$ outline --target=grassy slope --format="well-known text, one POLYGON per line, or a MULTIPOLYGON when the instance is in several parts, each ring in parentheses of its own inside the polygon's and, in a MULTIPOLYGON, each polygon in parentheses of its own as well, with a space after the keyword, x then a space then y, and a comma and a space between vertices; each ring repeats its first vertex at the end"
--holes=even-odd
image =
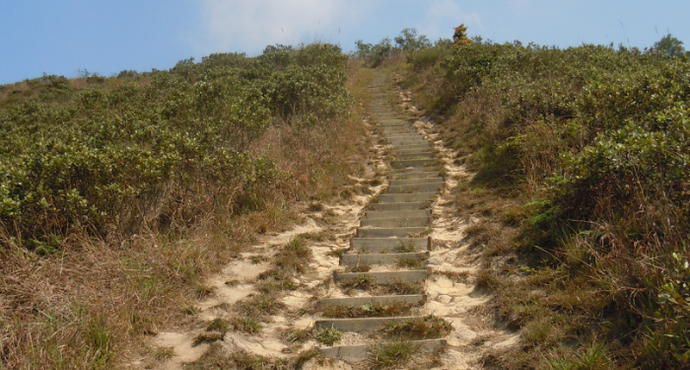
POLYGON ((71 81, 53 76, 1 87, 0 112, 5 148, 15 148, 2 153, 3 178, 0 260, 0 368, 114 368, 129 358, 140 358, 148 350, 142 344, 146 336, 193 319, 195 300, 211 293, 202 279, 220 268, 260 233, 283 229, 299 218, 290 208, 294 202, 311 199, 330 199, 339 196, 339 187, 348 182, 347 175, 358 173, 367 146, 358 108, 352 106, 345 89, 361 76, 335 46, 311 45, 299 50, 268 49, 264 56, 252 59, 237 55, 215 55, 196 65, 184 60, 171 70, 144 75, 129 73, 113 78, 71 81), (132 191, 110 191, 117 207, 99 201, 102 191, 114 189, 116 185, 132 191), (12 175, 32 179, 29 186, 15 187, 18 182, 12 175), (81 197, 75 203, 68 195, 75 190, 81 197), (72 176, 55 180, 66 172, 72 176), (50 165, 36 168, 36 162, 50 165))
POLYGON ((400 64, 395 68, 405 76, 405 86, 416 90, 417 104, 438 120, 445 142, 458 150, 461 161, 477 172, 473 180, 458 186, 458 212, 481 220, 467 230, 475 247, 484 250, 487 270, 479 279, 478 288, 496 292, 493 306, 501 322, 522 334, 523 344, 513 352, 490 355, 483 362, 507 369, 687 368, 690 354, 687 325, 690 315, 688 227, 690 216, 687 186, 690 176, 688 138, 690 131, 690 64, 685 56, 673 58, 589 45, 564 50, 507 44, 475 43, 455 51, 439 46, 412 54, 409 64, 400 64))

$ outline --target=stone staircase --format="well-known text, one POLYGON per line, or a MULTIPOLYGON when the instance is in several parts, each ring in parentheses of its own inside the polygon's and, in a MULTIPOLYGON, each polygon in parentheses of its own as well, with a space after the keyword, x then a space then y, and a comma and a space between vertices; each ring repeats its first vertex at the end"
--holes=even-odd
MULTIPOLYGON (((315 322, 316 328, 331 328, 343 332, 353 332, 363 334, 363 343, 320 348, 321 352, 327 356, 354 361, 365 359, 371 346, 390 340, 407 340, 408 338, 385 339, 366 335, 388 325, 422 319, 423 306, 426 302, 424 284, 430 272, 425 266, 433 243, 428 235, 432 221, 430 204, 445 184, 431 144, 407 122, 399 118, 387 101, 387 94, 384 90, 385 76, 379 75, 372 81, 371 92, 373 97, 371 107, 372 119, 393 147, 392 153, 394 158, 390 163, 393 172, 389 177, 389 186, 378 197, 378 202, 369 204, 365 216, 350 243, 350 248, 341 255, 340 263, 346 271, 335 273, 334 279, 343 291, 356 290, 353 296, 320 299, 319 305, 324 317, 335 308, 356 313, 373 307, 384 308, 373 317, 363 316, 340 318, 325 318, 315 322), (417 292, 410 292, 410 287, 417 288, 417 292), (397 307, 391 311, 385 307, 397 307), (388 313, 404 312, 400 315, 388 313)), ((411 340, 421 351, 432 351, 446 346, 446 341, 442 338, 411 340)))

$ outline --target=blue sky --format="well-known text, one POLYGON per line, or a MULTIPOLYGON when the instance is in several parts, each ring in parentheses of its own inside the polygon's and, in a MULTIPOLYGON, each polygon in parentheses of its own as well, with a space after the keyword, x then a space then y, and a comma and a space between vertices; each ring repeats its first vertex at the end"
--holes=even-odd
POLYGON ((203 56, 217 52, 245 52, 251 55, 259 54, 269 44, 297 44, 316 40, 340 44, 345 51, 350 51, 358 38, 374 44, 385 37, 395 37, 403 28, 412 27, 433 40, 443 37, 450 38, 454 27, 462 23, 469 27, 468 34, 499 42, 519 41, 564 47, 588 43, 648 47, 669 32, 690 46, 690 1, 685 0, 330 0, 12 0, 0 0, 0 85, 40 76, 44 73, 76 77, 80 69, 108 76, 125 69, 142 71, 171 68, 179 60, 194 57, 198 60, 203 56))

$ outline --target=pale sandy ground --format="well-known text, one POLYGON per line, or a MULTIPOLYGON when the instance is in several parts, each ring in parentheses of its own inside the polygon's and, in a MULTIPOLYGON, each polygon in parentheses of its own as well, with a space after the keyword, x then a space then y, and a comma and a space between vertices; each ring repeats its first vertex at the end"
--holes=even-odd
MULTIPOLYGON (((446 188, 432 205, 434 246, 429 259, 429 267, 434 273, 426 282, 428 301, 420 312, 425 315, 432 314, 443 317, 452 323, 454 329, 447 338, 448 346, 442 357, 442 369, 480 369, 479 359, 488 351, 506 348, 517 344, 520 336, 493 328, 489 319, 476 312, 467 312, 486 302, 490 297, 474 291, 472 282, 479 269, 478 255, 468 249, 468 245, 462 241, 467 224, 455 215, 451 191, 463 177, 469 176, 464 167, 454 165, 455 153, 444 147, 434 132, 434 125, 421 117, 414 125, 420 133, 433 142, 446 169, 446 188), (468 274, 467 283, 454 282, 442 272, 468 274)), ((350 237, 358 225, 365 206, 371 197, 376 195, 386 186, 385 181, 380 186, 370 187, 371 195, 354 195, 350 200, 334 204, 326 204, 322 212, 304 212, 306 221, 285 232, 262 237, 253 248, 231 263, 219 275, 209 278, 208 282, 214 289, 214 296, 197 304, 200 309, 199 320, 205 322, 228 315, 225 311, 215 308, 222 303, 233 304, 255 292, 254 285, 256 277, 271 266, 268 262, 255 264, 250 259, 254 256, 270 257, 278 248, 300 234, 318 232, 328 228, 337 236, 335 241, 316 242, 309 239, 308 244, 313 253, 310 272, 297 281, 303 288, 288 293, 281 300, 292 312, 309 307, 315 298, 326 296, 337 297, 346 295, 333 284, 323 284, 331 279, 334 270, 340 269, 338 258, 330 254, 332 251, 348 247, 350 237), (335 214, 330 224, 323 223, 324 213, 335 214), (231 287, 225 283, 237 279, 237 284, 231 287)), ((279 338, 279 331, 291 326, 300 329, 310 327, 318 317, 310 315, 296 317, 274 316, 256 336, 229 331, 221 342, 228 351, 244 350, 262 356, 286 358, 318 345, 315 341, 306 342, 300 348, 288 347, 279 338)), ((157 369, 180 369, 183 363, 195 361, 208 349, 207 345, 192 346, 193 338, 203 330, 200 324, 199 329, 180 333, 160 333, 153 340, 154 347, 173 347, 175 355, 172 359, 157 365, 157 369)), ((364 178, 351 178, 361 184, 387 169, 383 161, 384 146, 377 145, 378 158, 369 164, 364 178)), ((350 364, 337 360, 328 360, 323 363, 313 360, 304 365, 304 369, 342 369, 365 368, 360 364, 350 364)), ((367 340, 360 335, 345 332, 339 345, 360 344, 367 340)), ((414 113, 418 110, 410 102, 410 93, 401 93, 402 107, 405 111, 414 113)), ((386 270, 378 267, 374 270, 386 270)))

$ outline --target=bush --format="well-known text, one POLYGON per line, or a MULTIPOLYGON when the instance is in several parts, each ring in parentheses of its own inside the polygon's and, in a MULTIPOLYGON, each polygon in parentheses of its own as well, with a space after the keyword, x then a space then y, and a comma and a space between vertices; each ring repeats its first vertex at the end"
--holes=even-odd
MULTIPOLYGON (((584 348, 592 344, 592 338, 606 338, 604 352, 622 344, 616 338, 626 337, 623 349, 611 352, 618 361, 643 368, 685 368, 690 350, 685 329, 690 313, 681 307, 686 301, 687 267, 684 263, 690 256, 686 240, 690 235, 690 159, 689 136, 690 64, 681 51, 662 52, 588 45, 564 49, 519 44, 496 44, 479 40, 438 59, 434 48, 418 53, 412 64, 430 72, 407 79, 425 84, 430 113, 448 116, 447 139, 462 151, 474 153, 469 162, 477 172, 472 186, 500 189, 524 202, 530 216, 522 225, 522 234, 516 241, 523 256, 540 252, 536 271, 556 269, 559 282, 548 286, 553 294, 568 295, 583 291, 605 292, 593 302, 571 305, 565 312, 587 316, 606 307, 596 323, 607 329, 574 329, 593 326, 586 318, 571 324, 584 348)), ((564 308, 552 309, 553 318, 563 314, 564 308)))
MULTIPOLYGON (((314 125, 323 124, 348 110, 350 101, 344 86, 347 58, 336 45, 317 44, 295 49, 270 46, 264 55, 252 59, 240 54, 214 54, 195 64, 192 59, 181 61, 172 70, 149 73, 150 85, 143 86, 128 82, 106 86, 98 75, 89 74, 90 83, 98 83, 87 89, 74 92, 65 77, 48 76, 26 82, 31 86, 41 89, 40 98, 8 106, 0 115, 0 230, 19 241, 45 242, 54 235, 66 235, 76 230, 86 230, 100 236, 114 227, 121 232, 132 232, 144 224, 156 228, 183 228, 194 224, 204 212, 231 204, 232 212, 238 213, 261 208, 263 203, 262 191, 273 186, 282 176, 270 160, 250 155, 247 150, 257 138, 271 126, 283 122, 314 125), (62 104, 47 103, 57 98, 67 98, 62 104)), ((138 78, 140 74, 123 70, 118 78, 138 78)))

